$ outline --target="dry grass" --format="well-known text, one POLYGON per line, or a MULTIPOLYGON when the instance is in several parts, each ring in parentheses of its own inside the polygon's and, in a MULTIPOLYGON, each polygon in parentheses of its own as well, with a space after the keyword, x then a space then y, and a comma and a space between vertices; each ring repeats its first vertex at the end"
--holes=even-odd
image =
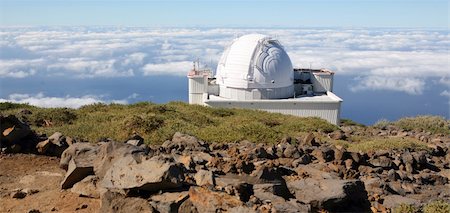
POLYGON ((49 134, 59 131, 66 135, 94 142, 102 138, 110 138, 121 141, 126 140, 134 131, 142 136, 147 143, 161 143, 171 138, 174 133, 178 131, 193 135, 204 141, 213 142, 231 142, 245 140, 254 142, 275 143, 285 136, 295 137, 303 133, 317 131, 328 132, 335 131, 338 127, 318 118, 304 118, 252 110, 236 109, 224 109, 207 107, 179 102, 171 102, 167 104, 156 104, 144 102, 130 105, 110 104, 95 104, 82 107, 78 109, 50 108, 52 109, 40 108, 22 104, 0 103, 0 114, 18 114, 23 108, 31 111, 32 115, 19 115, 28 121, 37 132, 49 134), (53 125, 45 126, 44 120, 49 122, 53 125))
POLYGON ((331 140, 329 141, 331 144, 343 146, 350 151, 360 152, 358 151, 364 152, 382 150, 394 150, 392 149, 401 150, 405 149, 416 150, 428 150, 426 143, 410 138, 368 138, 370 139, 363 140, 355 143, 351 143, 347 141, 339 140, 331 140))
POLYGON ((445 118, 438 116, 422 115, 415 117, 405 117, 393 122, 391 122, 385 119, 381 119, 373 125, 378 128, 384 128, 390 125, 396 126, 407 131, 414 130, 430 132, 434 134, 443 134, 450 135, 450 120, 446 120, 445 118))
POLYGON ((450 203, 442 200, 438 200, 427 204, 423 207, 423 213, 446 213, 450 212, 450 203))
POLYGON ((450 212, 450 203, 442 200, 437 200, 429 203, 421 207, 413 206, 415 205, 405 204, 403 203, 398 206, 397 207, 392 209, 392 213, 446 213, 450 212))

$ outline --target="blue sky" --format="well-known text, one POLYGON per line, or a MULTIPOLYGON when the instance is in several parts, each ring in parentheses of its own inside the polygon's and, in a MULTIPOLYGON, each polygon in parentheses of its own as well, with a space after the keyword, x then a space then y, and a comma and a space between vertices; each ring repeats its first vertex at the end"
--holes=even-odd
POLYGON ((112 25, 158 27, 406 27, 449 28, 449 6, 447 0, 357 0, 338 1, 328 0, 300 0, 260 1, 256 0, 236 1, 160 1, 142 0, 138 1, 100 0, 95 1, 77 0, 60 1, 56 0, 0 0, 0 24, 4 26, 19 25, 45 26, 52 25, 112 25))

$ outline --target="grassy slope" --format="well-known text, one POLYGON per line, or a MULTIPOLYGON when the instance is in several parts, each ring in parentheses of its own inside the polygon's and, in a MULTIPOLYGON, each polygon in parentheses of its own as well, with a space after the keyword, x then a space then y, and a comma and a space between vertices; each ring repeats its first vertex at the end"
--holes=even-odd
MULTIPOLYGON (((180 102, 171 102, 167 104, 156 104, 145 102, 135 104, 129 105, 109 104, 111 105, 97 104, 85 106, 79 109, 51 108, 40 108, 23 104, 0 103, 0 114, 14 114, 27 120, 37 132, 49 135, 57 131, 69 136, 94 142, 102 138, 110 138, 123 142, 135 132, 144 138, 147 143, 161 143, 171 138, 174 133, 178 131, 192 135, 209 142, 231 142, 245 140, 255 142, 274 143, 286 136, 296 137, 303 135, 307 132, 330 132, 339 128, 319 118, 303 118, 259 111, 239 109, 225 109, 205 107, 197 105, 191 105, 180 102), (25 115, 21 112, 23 108, 31 111, 32 115, 25 115), (46 122, 50 122, 52 126, 44 126, 46 122)), ((385 149, 426 149, 427 145, 419 140, 412 138, 378 137, 368 136, 353 136, 347 141, 333 140, 322 135, 321 140, 334 144, 341 145, 353 151, 366 151, 385 149)), ((393 122, 385 121, 377 123, 374 127, 383 128, 389 125, 394 125, 406 130, 419 129, 441 134, 450 135, 450 121, 437 116, 419 116, 410 118, 404 118, 393 122)), ((364 128, 374 128, 358 124, 350 120, 343 120, 343 125, 354 125, 364 128)))
POLYGON ((0 103, 0 113, 18 115, 22 109, 29 109, 33 114, 24 116, 37 132, 49 134, 59 131, 66 135, 95 142, 101 138, 110 138, 121 141, 126 140, 134 131, 142 136, 147 143, 161 143, 170 138, 177 131, 193 135, 205 141, 212 142, 230 142, 244 140, 255 142, 275 143, 285 136, 295 137, 311 131, 317 131, 330 132, 339 128, 319 118, 304 118, 272 113, 251 110, 235 109, 222 109, 206 107, 178 102, 171 102, 167 104, 156 104, 143 102, 130 105, 109 104, 111 105, 100 104, 88 105, 76 110, 72 109, 54 108, 49 109, 30 106, 5 103, 0 103), (47 121, 53 124, 49 127, 41 126, 47 121))

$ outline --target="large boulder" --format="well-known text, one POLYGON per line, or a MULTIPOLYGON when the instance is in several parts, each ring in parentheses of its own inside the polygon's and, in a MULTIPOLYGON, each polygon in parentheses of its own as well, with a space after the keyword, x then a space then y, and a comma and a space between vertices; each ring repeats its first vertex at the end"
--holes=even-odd
POLYGON ((135 190, 141 190, 145 191, 156 192, 160 190, 176 188, 182 186, 184 179, 184 167, 182 164, 174 162, 172 157, 158 156, 148 159, 144 157, 135 159, 132 155, 128 155, 119 159, 112 165, 110 167, 103 177, 101 185, 106 188, 112 189, 135 190))
POLYGON ((60 167, 67 170, 65 177, 61 184, 62 189, 70 188, 76 183, 82 180, 89 175, 94 175, 94 170, 93 163, 97 153, 97 147, 89 143, 75 143, 65 150, 61 156, 60 167))
POLYGON ((13 153, 22 152, 35 152, 35 147, 38 140, 37 136, 33 133, 28 125, 17 118, 13 114, 5 117, 0 114, 0 152, 4 151, 13 153))
POLYGON ((370 211, 370 203, 368 202, 367 193, 364 187, 364 183, 358 180, 319 179, 307 178, 287 182, 287 185, 290 191, 294 194, 296 199, 306 204, 310 204, 313 211, 324 209, 328 211, 338 212, 343 211, 361 212, 370 211))
POLYGON ((21 121, 13 115, 6 116, 0 115, 0 139, 1 143, 5 143, 5 145, 9 145, 20 142, 20 140, 21 140, 31 134, 31 130, 29 126, 21 121))
POLYGON ((36 145, 37 153, 42 154, 54 156, 61 156, 65 149, 69 146, 66 141, 66 138, 62 133, 58 132, 53 133, 48 139, 40 142, 36 145))
POLYGON ((61 183, 61 188, 64 189, 70 188, 76 183, 82 180, 89 175, 93 175, 94 173, 93 167, 92 160, 88 158, 72 158, 69 162, 67 171, 65 176, 62 182, 61 183))
POLYGON ((97 186, 98 184, 98 178, 94 175, 90 175, 73 185, 74 186, 70 189, 72 193, 78 194, 79 195, 83 197, 96 198, 100 198, 100 195, 103 190, 104 192, 104 189, 97 186))
POLYGON ((67 171, 69 163, 72 158, 87 159, 93 162, 97 155, 98 146, 95 145, 90 143, 81 142, 79 143, 75 143, 68 147, 61 155, 61 156, 59 167, 67 171))
POLYGON ((125 157, 130 156, 135 159, 138 159, 145 154, 145 149, 129 144, 112 141, 108 142, 102 142, 97 151, 97 154, 93 162, 94 169, 95 175, 102 179, 106 173, 115 162, 125 157))

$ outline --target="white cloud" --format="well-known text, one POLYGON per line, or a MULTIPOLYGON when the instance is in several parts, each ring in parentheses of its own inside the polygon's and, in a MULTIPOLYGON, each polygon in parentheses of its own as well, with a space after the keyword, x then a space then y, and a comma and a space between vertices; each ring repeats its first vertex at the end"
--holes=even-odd
POLYGON ((193 64, 193 62, 189 61, 181 61, 179 62, 172 62, 156 64, 146 64, 143 68, 143 74, 146 75, 162 75, 172 73, 170 74, 182 75, 186 75, 188 71, 192 68, 193 64))
POLYGON ((124 61, 123 59, 123 65, 139 65, 143 64, 145 57, 147 57, 148 54, 141 52, 136 52, 138 53, 133 53, 127 56, 126 57, 124 61))
POLYGON ((131 94, 131 95, 126 98, 128 99, 137 99, 140 95, 138 93, 135 93, 131 94))
POLYGON ((357 85, 351 87, 351 91, 372 90, 387 90, 404 92, 413 95, 417 95, 422 94, 424 89, 425 83, 423 80, 414 78, 409 78, 382 76, 368 76, 364 77, 358 81, 357 85))
POLYGON ((449 113, 448 115, 450 116, 450 92, 449 90, 445 90, 441 92, 440 95, 441 96, 443 96, 447 98, 449 106, 448 107, 448 113, 449 113))
POLYGON ((300 67, 326 68, 336 71, 337 75, 346 75, 359 77, 360 81, 351 86, 353 91, 368 90, 388 90, 401 91, 411 94, 421 94, 426 88, 423 82, 430 78, 442 79, 432 83, 449 85, 448 46, 450 46, 450 36, 447 31, 411 29, 392 30, 379 29, 219 29, 142 28, 112 27, 79 27, 21 28, 21 27, 0 28, 0 78, 25 78, 33 76, 62 76, 78 78, 116 77, 137 76, 168 75, 184 76, 191 68, 192 62, 198 58, 213 67, 219 59, 225 46, 229 44, 233 38, 250 33, 262 33, 278 38, 287 50, 294 65, 300 67), (379 83, 386 83, 385 87, 379 83))
POLYGON ((126 104, 129 102, 126 100, 104 100, 97 96, 91 95, 84 96, 80 97, 73 97, 69 96, 63 97, 46 97, 43 93, 39 93, 34 95, 28 94, 10 94, 7 99, 0 99, 0 102, 24 103, 32 105, 42 107, 59 107, 78 108, 82 106, 97 103, 115 103, 126 104))
POLYGON ((440 78, 438 82, 441 84, 446 86, 450 88, 450 74, 447 75, 449 76, 445 76, 441 78, 440 78))
POLYGON ((449 98, 450 98, 450 92, 446 90, 445 90, 439 94, 442 96, 445 96, 449 98))
POLYGON ((5 71, 0 73, 2 76, 6 77, 19 78, 23 78, 31 76, 35 74, 37 72, 33 69, 31 69, 27 71, 20 70, 12 71, 5 71))

